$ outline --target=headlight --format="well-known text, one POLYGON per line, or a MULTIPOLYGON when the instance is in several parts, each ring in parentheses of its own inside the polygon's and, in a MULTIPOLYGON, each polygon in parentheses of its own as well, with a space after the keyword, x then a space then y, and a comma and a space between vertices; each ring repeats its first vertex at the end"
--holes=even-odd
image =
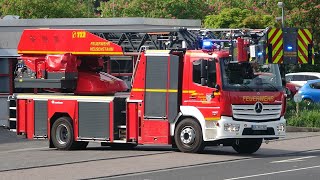
POLYGON ((224 129, 225 131, 234 132, 238 132, 240 129, 240 124, 237 124, 227 123, 225 124, 224 125, 224 129))
POLYGON ((280 132, 285 132, 286 126, 285 124, 281 123, 277 126, 277 131, 280 132))

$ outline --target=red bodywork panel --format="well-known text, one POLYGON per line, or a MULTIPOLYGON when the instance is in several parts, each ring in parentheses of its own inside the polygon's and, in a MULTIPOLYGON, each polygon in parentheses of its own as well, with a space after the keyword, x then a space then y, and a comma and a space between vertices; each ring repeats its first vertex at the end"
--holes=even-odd
POLYGON ((107 74, 102 74, 91 72, 79 72, 78 75, 77 87, 74 93, 76 94, 87 95, 98 95, 113 94, 117 92, 126 91, 128 88, 125 82, 120 79, 119 79, 107 74))
POLYGON ((123 55, 122 47, 118 45, 97 36, 87 31, 83 30, 71 30, 41 29, 28 29, 23 31, 19 44, 17 49, 19 54, 61 54, 70 53, 74 55, 123 55))
POLYGON ((17 100, 17 134, 20 134, 24 133, 28 136, 25 136, 29 139, 33 139, 34 133, 34 101, 31 99, 21 99, 17 100))
POLYGON ((17 103, 17 110, 18 108, 17 115, 17 120, 18 118, 17 125, 17 132, 18 134, 25 133, 26 133, 27 129, 27 125, 26 121, 27 122, 26 118, 27 108, 26 100, 18 100, 17 103))
POLYGON ((51 72, 77 72, 77 57, 71 54, 65 54, 63 55, 47 55, 45 60, 46 64, 45 63, 46 71, 51 72))
POLYGON ((138 138, 139 121, 138 114, 138 103, 129 103, 131 102, 127 103, 127 128, 128 126, 127 133, 127 139, 130 141, 136 141, 138 138))

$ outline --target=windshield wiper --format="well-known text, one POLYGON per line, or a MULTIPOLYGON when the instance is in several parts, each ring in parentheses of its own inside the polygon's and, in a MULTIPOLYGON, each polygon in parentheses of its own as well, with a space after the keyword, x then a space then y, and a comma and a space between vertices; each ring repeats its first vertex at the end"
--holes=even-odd
POLYGON ((238 84, 240 85, 246 89, 247 90, 254 91, 254 89, 245 84, 238 84))
POLYGON ((277 87, 270 83, 264 83, 266 82, 260 84, 264 85, 264 84, 269 86, 270 87, 275 91, 279 91, 279 89, 277 87))

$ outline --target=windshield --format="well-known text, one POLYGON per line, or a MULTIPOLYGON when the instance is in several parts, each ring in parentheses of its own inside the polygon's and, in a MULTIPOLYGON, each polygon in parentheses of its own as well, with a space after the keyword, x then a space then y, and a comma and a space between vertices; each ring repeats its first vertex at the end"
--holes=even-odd
POLYGON ((221 59, 221 66, 223 86, 223 90, 244 91, 278 91, 282 90, 282 85, 281 78, 278 65, 276 64, 266 64, 262 65, 255 62, 244 62, 240 63, 234 62, 230 62, 230 58, 221 59))

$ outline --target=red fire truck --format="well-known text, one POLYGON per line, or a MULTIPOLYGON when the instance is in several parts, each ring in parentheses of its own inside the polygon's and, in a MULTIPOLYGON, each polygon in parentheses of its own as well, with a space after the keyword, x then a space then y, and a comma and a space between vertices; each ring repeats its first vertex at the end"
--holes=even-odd
POLYGON ((278 63, 294 62, 307 63, 313 61, 312 50, 312 36, 307 29, 295 29, 294 33, 284 34, 293 29, 283 29, 269 28, 257 39, 239 37, 234 45, 233 40, 228 41, 232 45, 228 48, 224 47, 226 41, 201 37, 187 29, 151 30, 147 32, 124 32, 116 39, 116 32, 98 33, 80 30, 43 29, 24 30, 17 51, 21 56, 16 69, 15 88, 26 90, 35 89, 33 93, 18 93, 14 95, 17 113, 17 134, 25 134, 28 139, 41 138, 48 138, 50 146, 61 150, 84 149, 92 141, 113 147, 121 145, 131 147, 142 144, 171 144, 183 152, 199 152, 207 145, 220 145, 231 146, 239 153, 254 153, 259 149, 263 141, 285 137, 286 122, 284 118, 286 100, 279 70, 278 63), (110 72, 110 60, 127 56, 132 57, 134 66, 131 83, 126 83, 119 76, 110 72), (134 41, 133 37, 142 37, 143 42, 134 41), (146 43, 149 47, 142 48, 146 43))

